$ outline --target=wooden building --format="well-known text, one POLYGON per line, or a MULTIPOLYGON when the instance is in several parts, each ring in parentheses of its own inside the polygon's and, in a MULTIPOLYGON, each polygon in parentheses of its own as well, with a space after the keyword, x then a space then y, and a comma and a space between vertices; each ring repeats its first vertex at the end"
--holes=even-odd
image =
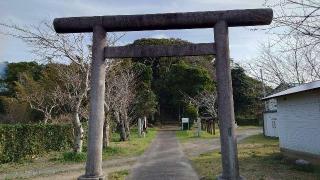
POLYGON ((314 82, 303 84, 263 98, 265 100, 276 99, 276 116, 280 147, 281 151, 287 155, 299 158, 303 158, 311 161, 320 162, 320 81, 314 81, 314 82))

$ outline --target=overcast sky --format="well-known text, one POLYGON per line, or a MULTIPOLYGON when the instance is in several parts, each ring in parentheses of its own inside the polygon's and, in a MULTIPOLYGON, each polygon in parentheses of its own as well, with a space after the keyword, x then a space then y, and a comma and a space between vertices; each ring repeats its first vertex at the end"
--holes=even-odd
MULTIPOLYGON (((22 25, 39 24, 41 20, 48 19, 52 21, 55 17, 75 16, 108 15, 131 14, 157 13, 172 12, 203 11, 255 8, 262 8, 263 0, 89 0, 1 0, 0 3, 0 22, 6 23, 11 22, 22 25)), ((269 37, 262 31, 252 31, 248 28, 230 28, 230 39, 231 57, 240 62, 251 58, 257 55, 259 43, 264 41, 269 37)), ((125 44, 133 42, 135 39, 151 37, 158 38, 167 38, 171 37, 184 39, 195 43, 206 42, 213 42, 213 29, 194 29, 192 30, 151 31, 133 32, 127 33, 120 43, 125 44)), ((0 35, 0 61, 7 61, 12 62, 33 60, 34 56, 30 52, 30 50, 22 41, 0 35)))

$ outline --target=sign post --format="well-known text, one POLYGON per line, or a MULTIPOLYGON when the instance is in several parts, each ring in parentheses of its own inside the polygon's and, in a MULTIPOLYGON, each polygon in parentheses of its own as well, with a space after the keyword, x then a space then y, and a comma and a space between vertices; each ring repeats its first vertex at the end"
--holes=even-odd
POLYGON ((182 128, 180 129, 184 130, 184 124, 188 124, 188 131, 190 127, 189 126, 189 118, 181 118, 182 122, 182 128))

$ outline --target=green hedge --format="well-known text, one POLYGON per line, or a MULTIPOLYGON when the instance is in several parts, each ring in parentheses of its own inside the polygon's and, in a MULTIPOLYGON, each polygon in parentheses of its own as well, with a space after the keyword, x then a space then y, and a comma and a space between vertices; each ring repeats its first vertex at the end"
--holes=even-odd
POLYGON ((37 155, 51 151, 58 151, 68 149, 72 146, 73 138, 72 129, 71 125, 32 124, 19 124, 15 125, 0 125, 0 163, 15 162, 24 159, 32 158, 37 155))
POLYGON ((236 117, 236 119, 237 125, 241 126, 245 126, 249 125, 258 126, 260 125, 259 120, 258 118, 252 118, 240 117, 236 117))

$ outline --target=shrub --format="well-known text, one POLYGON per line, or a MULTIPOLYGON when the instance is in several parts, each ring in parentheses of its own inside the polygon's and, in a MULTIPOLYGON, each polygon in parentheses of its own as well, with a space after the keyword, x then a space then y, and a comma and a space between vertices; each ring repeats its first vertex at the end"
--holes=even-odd
MULTIPOLYGON (((189 103, 187 105, 186 103, 184 114, 183 112, 183 117, 188 118, 189 118, 189 130, 193 125, 195 120, 196 121, 198 116, 198 112, 197 109, 193 104, 189 103)), ((183 129, 188 129, 188 125, 186 123, 183 125, 183 129)))
POLYGON ((190 118, 191 122, 195 121, 196 120, 198 116, 198 113, 197 108, 192 104, 190 103, 186 105, 184 114, 182 114, 186 117, 190 118))
POLYGON ((11 123, 26 122, 28 118, 29 116, 30 118, 30 110, 28 104, 21 102, 19 102, 16 98, 12 98, 8 97, 0 96, 0 105, 1 113, 5 115, 1 118, 1 122, 6 123, 11 123))
POLYGON ((18 124, 14 125, 0 125, 0 163, 10 162, 14 162, 19 161, 23 159, 28 159, 33 158, 37 155, 45 153, 51 151, 58 151, 68 149, 72 146, 73 138, 72 129, 71 125, 62 125, 40 124, 18 124))
POLYGON ((80 152, 81 153, 71 152, 66 152, 64 153, 63 153, 62 157, 62 161, 67 162, 84 162, 86 159, 86 153, 80 152))

